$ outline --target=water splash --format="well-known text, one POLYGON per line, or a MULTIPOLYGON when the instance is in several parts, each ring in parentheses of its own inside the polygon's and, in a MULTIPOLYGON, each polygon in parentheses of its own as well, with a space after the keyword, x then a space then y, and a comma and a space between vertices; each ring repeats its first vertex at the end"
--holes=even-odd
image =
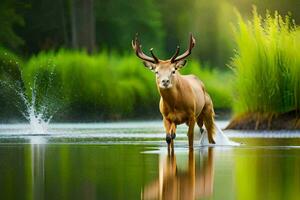
POLYGON ((48 114, 51 113, 49 109, 45 104, 45 103, 41 105, 38 105, 36 100, 37 96, 36 77, 33 84, 33 87, 30 87, 31 92, 31 96, 29 96, 25 93, 25 89, 22 85, 22 83, 16 82, 18 83, 11 84, 5 81, 0 81, 0 83, 15 92, 15 93, 20 99, 20 101, 16 102, 16 105, 21 113, 29 123, 29 132, 27 133, 34 134, 46 134, 48 129, 48 126, 53 116, 53 114, 48 114), (20 103, 25 105, 25 109, 24 107, 19 105, 20 103))
POLYGON ((33 134, 46 134, 48 130, 48 126, 52 118, 54 113, 59 109, 55 104, 55 110, 53 106, 55 102, 54 100, 49 98, 49 88, 51 88, 53 79, 55 65, 54 64, 50 74, 47 78, 47 83, 42 83, 48 86, 45 91, 40 89, 37 84, 38 74, 34 75, 33 85, 26 89, 25 84, 23 78, 22 72, 19 67, 20 76, 21 80, 12 82, 11 80, 0 80, 0 84, 1 84, 12 90, 18 96, 20 100, 15 103, 16 106, 25 118, 29 123, 29 129, 28 133, 33 134), (20 107, 20 104, 25 105, 20 107), (30 89, 28 93, 25 92, 30 89), (38 99, 38 93, 40 94, 38 99), (41 95, 41 91, 43 94, 41 95))
MULTIPOLYGON (((240 144, 236 142, 230 140, 223 132, 218 126, 219 125, 215 124, 216 132, 214 138, 216 144, 213 145, 228 146, 239 146, 240 144)), ((208 141, 208 135, 206 129, 202 134, 200 138, 200 145, 211 145, 208 141)))
POLYGON ((34 88, 30 88, 31 90, 31 100, 25 95, 24 91, 18 91, 19 96, 20 96, 24 103, 26 107, 25 112, 22 112, 23 116, 28 120, 30 127, 30 133, 33 134, 46 134, 48 129, 48 126, 53 116, 54 115, 47 115, 48 111, 47 112, 47 107, 43 105, 38 109, 36 102, 36 92, 35 81, 34 84, 34 88))

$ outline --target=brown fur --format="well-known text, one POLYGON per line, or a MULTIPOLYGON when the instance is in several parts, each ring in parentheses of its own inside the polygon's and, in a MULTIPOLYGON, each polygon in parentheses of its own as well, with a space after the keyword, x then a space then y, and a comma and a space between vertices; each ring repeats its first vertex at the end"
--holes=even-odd
POLYGON ((189 147, 193 149, 194 131, 194 127, 196 123, 201 129, 204 123, 207 130, 209 142, 214 144, 214 114, 213 105, 210 97, 205 90, 204 85, 195 75, 181 75, 178 70, 186 64, 185 58, 191 54, 191 51, 195 44, 195 39, 191 33, 190 38, 189 47, 183 54, 178 56, 179 52, 179 46, 170 60, 161 60, 156 57, 153 52, 153 49, 150 49, 152 57, 148 56, 142 52, 141 45, 138 40, 137 35, 134 41, 132 41, 132 46, 137 56, 143 60, 144 60, 144 65, 156 73, 156 84, 161 97, 159 106, 163 119, 166 132, 166 140, 168 144, 168 147, 173 147, 173 140, 175 137, 177 125, 184 123, 188 124, 188 133, 189 147))
MULTIPOLYGON (((203 122, 208 132, 209 143, 214 143, 214 114, 213 105, 211 99, 206 91, 205 91, 203 83, 196 77, 192 75, 182 76, 178 71, 174 78, 172 87, 167 89, 163 89, 158 86, 158 89, 161 96, 159 107, 162 115, 166 132, 168 134, 176 133, 176 126, 180 124, 185 123, 189 126, 188 133, 189 143, 189 147, 193 148, 194 128, 196 122, 200 129, 202 128, 203 122)), ((172 139, 171 145, 173 145, 173 141, 172 139)))

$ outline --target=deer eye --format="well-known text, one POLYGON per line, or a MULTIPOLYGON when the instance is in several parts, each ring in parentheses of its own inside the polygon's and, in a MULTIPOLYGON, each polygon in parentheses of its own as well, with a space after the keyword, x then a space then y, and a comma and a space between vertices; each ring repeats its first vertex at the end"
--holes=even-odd
POLYGON ((172 74, 175 74, 176 72, 176 70, 174 70, 173 69, 172 74))
POLYGON ((155 74, 158 75, 158 71, 155 71, 155 74))

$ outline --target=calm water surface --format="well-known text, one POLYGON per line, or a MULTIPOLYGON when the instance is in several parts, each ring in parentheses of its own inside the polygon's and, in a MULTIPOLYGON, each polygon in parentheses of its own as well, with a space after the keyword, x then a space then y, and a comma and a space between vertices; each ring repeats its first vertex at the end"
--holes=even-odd
MULTIPOLYGON (((0 199, 105 199, 218 199, 222 200, 237 199, 299 199, 300 193, 300 132, 244 132, 232 131, 224 132, 233 140, 244 144, 238 147, 219 146, 211 147, 198 145, 196 140, 194 151, 189 151, 187 147, 186 126, 179 127, 175 145, 174 153, 168 154, 164 138, 162 122, 132 122, 128 123, 72 124, 51 124, 48 135, 31 135, 25 124, 0 125, 0 199)), ((224 126, 226 122, 219 122, 220 127, 224 126)))

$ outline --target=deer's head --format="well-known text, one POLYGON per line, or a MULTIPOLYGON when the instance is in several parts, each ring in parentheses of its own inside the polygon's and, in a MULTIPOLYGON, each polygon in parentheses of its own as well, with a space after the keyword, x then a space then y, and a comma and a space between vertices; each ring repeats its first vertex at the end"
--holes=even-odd
POLYGON ((153 48, 150 49, 151 57, 144 54, 141 48, 142 47, 136 35, 135 40, 132 41, 132 46, 136 54, 139 58, 143 60, 144 65, 156 74, 156 78, 157 84, 160 88, 165 89, 170 88, 174 85, 173 84, 177 77, 178 73, 177 71, 183 67, 186 63, 186 62, 185 58, 189 56, 191 53, 191 51, 195 44, 195 39, 191 33, 190 37, 189 46, 187 50, 181 55, 178 55, 180 49, 178 45, 175 53, 170 59, 166 60, 161 60, 156 57, 153 52, 153 48))

